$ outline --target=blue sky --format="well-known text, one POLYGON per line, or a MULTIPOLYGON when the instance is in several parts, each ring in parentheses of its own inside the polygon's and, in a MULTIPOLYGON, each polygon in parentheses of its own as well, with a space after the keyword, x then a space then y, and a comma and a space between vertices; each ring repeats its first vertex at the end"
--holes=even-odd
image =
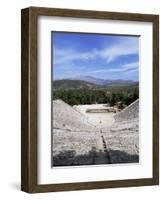
POLYGON ((139 64, 139 37, 135 36, 104 35, 98 34, 88 34, 57 32, 53 32, 53 42, 52 46, 53 50, 53 79, 63 79, 81 76, 92 76, 97 78, 108 79, 118 79, 131 80, 138 81, 139 77, 139 70, 138 72, 139 64))

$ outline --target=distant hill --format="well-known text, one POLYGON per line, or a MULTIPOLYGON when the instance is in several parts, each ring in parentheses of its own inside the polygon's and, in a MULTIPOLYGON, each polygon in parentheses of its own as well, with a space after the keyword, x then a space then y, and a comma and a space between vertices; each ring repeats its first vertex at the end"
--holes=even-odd
POLYGON ((97 78, 90 76, 78 76, 76 77, 68 78, 68 80, 79 80, 84 81, 98 85, 116 85, 129 84, 133 84, 137 82, 131 80, 127 80, 117 79, 118 80, 104 79, 97 78))
POLYGON ((101 85, 102 84, 93 83, 86 81, 80 80, 76 80, 62 79, 64 80, 59 80, 53 81, 53 88, 56 89, 84 89, 82 88, 88 89, 92 89, 109 88, 117 88, 129 86, 138 86, 139 83, 138 82, 134 82, 124 81, 119 80, 101 85))
POLYGON ((100 85, 104 85, 108 83, 109 83, 109 81, 104 79, 101 79, 90 76, 79 76, 75 77, 69 78, 69 80, 80 80, 95 84, 100 85))
POLYGON ((56 89, 77 89, 88 88, 86 89, 98 87, 97 85, 92 83, 80 80, 69 80, 65 79, 63 80, 59 80, 53 81, 53 88, 56 89))

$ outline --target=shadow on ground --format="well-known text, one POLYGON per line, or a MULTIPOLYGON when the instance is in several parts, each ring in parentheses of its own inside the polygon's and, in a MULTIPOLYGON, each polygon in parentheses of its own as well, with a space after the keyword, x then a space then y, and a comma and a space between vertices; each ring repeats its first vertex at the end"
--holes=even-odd
POLYGON ((138 163, 139 161, 139 156, 137 155, 131 155, 123 151, 115 150, 110 150, 106 152, 101 151, 97 151, 95 147, 93 147, 87 154, 79 155, 77 155, 75 151, 72 150, 66 151, 61 152, 53 157, 53 166, 66 166, 85 165, 109 164, 128 163, 138 163))

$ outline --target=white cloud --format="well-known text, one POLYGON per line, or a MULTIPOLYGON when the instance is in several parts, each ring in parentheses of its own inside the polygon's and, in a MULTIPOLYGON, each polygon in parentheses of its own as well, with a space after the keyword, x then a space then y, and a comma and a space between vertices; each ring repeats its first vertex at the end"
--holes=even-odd
POLYGON ((80 52, 76 50, 72 49, 56 49, 53 56, 55 56, 55 63, 58 64, 68 64, 78 60, 83 61, 90 60, 94 59, 97 55, 97 54, 96 50, 95 50, 88 52, 80 52))
POLYGON ((122 56, 137 54, 138 54, 138 45, 137 41, 138 42, 137 38, 133 39, 132 37, 132 39, 128 38, 128 39, 122 41, 117 44, 111 46, 104 49, 100 52, 101 57, 104 59, 106 59, 107 63, 109 63, 119 57, 122 56))
POLYGON ((139 67, 139 62, 131 62, 133 63, 129 63, 122 66, 122 67, 126 72, 131 71, 137 71, 139 67))
POLYGON ((132 63, 128 63, 121 66, 117 68, 109 68, 109 65, 107 69, 106 67, 99 70, 90 71, 89 74, 105 73, 105 72, 107 73, 111 72, 109 73, 113 72, 111 73, 118 72, 124 72, 126 73, 131 72, 138 71, 139 63, 137 62, 130 62, 132 63))
POLYGON ((115 60, 119 57, 121 56, 125 56, 129 55, 138 54, 138 47, 137 38, 134 39, 129 37, 125 40, 123 40, 116 44, 111 44, 113 45, 106 44, 105 48, 101 49, 93 49, 90 51, 85 52, 81 52, 75 49, 68 48, 58 49, 54 49, 55 63, 56 64, 66 64, 66 65, 74 62, 75 61, 84 61, 98 59, 103 59, 105 63, 109 63, 115 60))

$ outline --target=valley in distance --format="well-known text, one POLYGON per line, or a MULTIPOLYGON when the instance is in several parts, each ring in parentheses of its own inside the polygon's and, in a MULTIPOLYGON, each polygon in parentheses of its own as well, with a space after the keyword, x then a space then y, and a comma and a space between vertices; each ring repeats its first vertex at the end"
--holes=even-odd
POLYGON ((57 99, 60 98, 67 103, 71 105, 88 104, 93 104, 108 103, 112 106, 118 106, 119 108, 123 108, 127 106, 137 99, 139 96, 139 82, 130 80, 110 80, 100 79, 89 76, 77 76, 79 77, 75 77, 67 79, 62 79, 53 81, 53 99, 57 99))

